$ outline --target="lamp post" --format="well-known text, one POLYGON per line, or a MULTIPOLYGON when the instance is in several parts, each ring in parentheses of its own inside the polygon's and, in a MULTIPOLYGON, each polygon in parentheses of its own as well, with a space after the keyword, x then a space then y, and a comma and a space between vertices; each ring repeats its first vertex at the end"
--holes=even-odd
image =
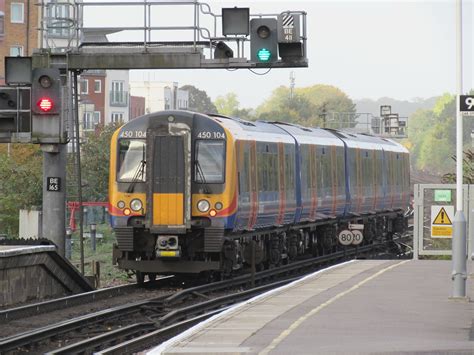
POLYGON ((452 295, 453 299, 466 298, 467 263, 466 234, 466 219, 463 210, 463 138, 462 115, 460 109, 460 96, 463 90, 462 85, 462 0, 456 0, 456 40, 457 74, 456 121, 456 212, 453 223, 452 254, 452 278, 453 282, 452 295))

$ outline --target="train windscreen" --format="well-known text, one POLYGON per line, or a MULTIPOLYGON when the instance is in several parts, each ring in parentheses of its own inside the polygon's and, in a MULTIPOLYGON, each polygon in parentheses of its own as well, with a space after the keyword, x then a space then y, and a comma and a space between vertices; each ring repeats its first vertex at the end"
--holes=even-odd
POLYGON ((224 163, 225 159, 225 141, 217 140, 196 140, 195 161, 195 166, 194 181, 200 183, 224 183, 225 177, 225 167, 224 163))
POLYGON ((119 151, 117 171, 118 171, 117 177, 117 181, 122 182, 145 182, 146 178, 146 144, 145 140, 119 139, 119 151))

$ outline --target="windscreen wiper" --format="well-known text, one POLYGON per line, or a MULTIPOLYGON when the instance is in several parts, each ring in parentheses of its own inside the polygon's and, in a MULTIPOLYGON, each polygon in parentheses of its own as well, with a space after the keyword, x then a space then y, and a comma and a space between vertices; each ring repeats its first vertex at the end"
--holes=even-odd
POLYGON ((128 193, 132 193, 134 192, 134 188, 137 182, 143 182, 144 179, 143 179, 145 171, 146 161, 146 154, 145 147, 143 144, 142 149, 142 159, 137 167, 135 171, 131 182, 127 190, 128 193))
POLYGON ((145 160, 141 160, 135 172, 131 182, 127 190, 128 193, 132 193, 134 192, 134 188, 137 182, 142 182, 145 170, 146 162, 145 160))
POLYGON ((199 177, 199 181, 203 187, 204 193, 209 194, 210 194, 210 191, 208 189, 207 183, 201 166, 199 162, 199 160, 195 159, 195 169, 197 170, 199 177))

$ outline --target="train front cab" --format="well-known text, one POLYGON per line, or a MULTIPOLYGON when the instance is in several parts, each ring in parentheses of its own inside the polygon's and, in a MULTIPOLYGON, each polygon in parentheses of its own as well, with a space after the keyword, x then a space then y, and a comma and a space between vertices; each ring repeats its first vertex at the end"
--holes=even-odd
POLYGON ((199 272, 210 269, 219 270, 223 233, 236 210, 235 162, 226 156, 234 154, 232 137, 214 120, 206 116, 187 112, 170 111, 143 117, 124 125, 114 136, 111 147, 110 189, 109 194, 111 213, 118 244, 114 252, 114 257, 120 268, 135 270, 147 274, 159 273, 168 274, 178 272, 199 272), (128 154, 134 155, 133 150, 122 152, 120 146, 136 147, 136 139, 129 139, 138 135, 147 138, 139 140, 146 152, 146 159, 135 159, 127 168, 131 177, 128 182, 119 180, 128 154), (144 204, 140 211, 128 213, 117 207, 121 200, 127 209, 131 201, 139 198, 144 204), (137 173, 141 168, 143 177, 136 179, 137 173))

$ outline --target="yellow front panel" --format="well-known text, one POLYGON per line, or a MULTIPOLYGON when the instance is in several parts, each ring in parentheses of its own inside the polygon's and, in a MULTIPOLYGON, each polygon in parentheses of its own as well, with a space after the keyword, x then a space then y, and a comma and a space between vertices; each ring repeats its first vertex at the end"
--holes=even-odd
POLYGON ((172 194, 161 193, 159 194, 153 194, 153 225, 184 225, 184 198, 182 193, 172 194))

